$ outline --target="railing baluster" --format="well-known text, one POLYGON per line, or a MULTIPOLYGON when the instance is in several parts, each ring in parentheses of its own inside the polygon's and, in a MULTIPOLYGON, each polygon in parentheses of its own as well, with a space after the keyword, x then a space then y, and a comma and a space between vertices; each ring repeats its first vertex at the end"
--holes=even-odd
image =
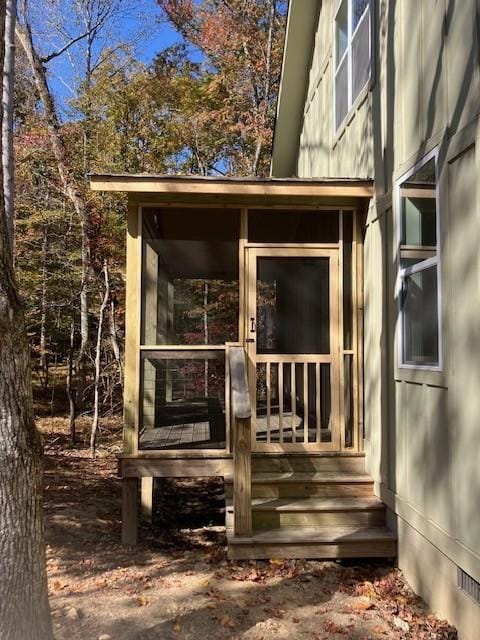
POLYGON ((317 444, 321 442, 321 394, 320 371, 320 363, 317 362, 315 365, 316 383, 316 440, 317 444))
POLYGON ((296 443, 296 380, 295 376, 296 374, 296 366, 294 362, 290 363, 291 383, 291 417, 292 439, 292 443, 296 443))
POLYGON ((279 361, 278 366, 278 378, 279 400, 279 442, 282 443, 284 442, 283 426, 283 401, 284 397, 283 376, 283 363, 279 361))
POLYGON ((303 362, 303 375, 304 397, 304 443, 308 444, 309 439, 308 426, 308 391, 309 391, 308 386, 308 362, 303 362))
POLYGON ((267 405, 267 413, 266 417, 267 429, 267 443, 271 443, 271 363, 267 361, 266 366, 266 383, 267 405))

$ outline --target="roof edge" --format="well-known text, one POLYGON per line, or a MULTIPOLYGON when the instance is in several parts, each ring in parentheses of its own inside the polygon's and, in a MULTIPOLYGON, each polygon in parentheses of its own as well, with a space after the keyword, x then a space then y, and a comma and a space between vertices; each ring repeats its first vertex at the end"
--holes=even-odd
POLYGON ((310 63, 314 45, 319 13, 322 2, 317 0, 290 0, 288 13, 281 78, 277 103, 277 109, 272 150, 272 158, 270 172, 272 176, 279 177, 295 176, 296 171, 296 164, 305 102, 308 86, 310 63))
POLYGON ((292 196, 306 198, 327 196, 336 197, 346 196, 360 198, 369 198, 373 196, 373 180, 342 178, 308 179, 288 178, 227 178, 141 174, 97 174, 89 176, 92 191, 135 193, 151 193, 166 194, 178 196, 184 195, 207 196, 275 197, 286 198, 292 196))

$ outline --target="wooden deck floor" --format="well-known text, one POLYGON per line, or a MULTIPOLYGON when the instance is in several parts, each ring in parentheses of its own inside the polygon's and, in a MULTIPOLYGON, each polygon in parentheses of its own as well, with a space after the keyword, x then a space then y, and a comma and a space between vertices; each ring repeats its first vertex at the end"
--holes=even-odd
MULTIPOLYGON (((189 449, 225 449, 225 437, 220 437, 218 426, 212 429, 209 421, 194 421, 177 424, 168 424, 146 429, 140 434, 140 450, 189 449)), ((256 422, 257 442, 267 442, 267 422, 265 417, 258 417, 256 422)), ((283 417, 284 421, 283 438, 286 443, 293 441, 292 414, 285 413, 283 417), (289 425, 288 429, 285 425, 289 425)), ((272 415, 270 423, 270 442, 279 442, 279 415, 272 415)), ((304 439, 304 430, 303 419, 299 416, 295 416, 296 441, 301 443, 304 439)), ((322 429, 321 433, 322 441, 326 442, 330 441, 331 433, 328 429, 322 429)), ((315 428, 309 428, 309 442, 315 442, 316 432, 315 428)))
MULTIPOLYGON (((288 443, 293 442, 293 429, 295 427, 296 441, 301 443, 304 439, 304 422, 301 416, 295 415, 292 421, 292 413, 283 413, 283 442, 288 443)), ((266 442, 268 430, 266 417, 257 416, 256 421, 257 442, 266 442)), ((270 438, 271 442, 279 442, 280 438, 279 419, 279 415, 272 414, 270 418, 270 438)), ((321 442, 331 442, 331 431, 328 429, 321 429, 321 442)), ((316 428, 311 425, 308 429, 308 442, 316 442, 316 428)))
POLYGON ((209 422, 197 422, 184 424, 166 425, 154 428, 146 429, 140 434, 139 447, 143 450, 168 449, 225 449, 225 440, 213 439, 209 422))

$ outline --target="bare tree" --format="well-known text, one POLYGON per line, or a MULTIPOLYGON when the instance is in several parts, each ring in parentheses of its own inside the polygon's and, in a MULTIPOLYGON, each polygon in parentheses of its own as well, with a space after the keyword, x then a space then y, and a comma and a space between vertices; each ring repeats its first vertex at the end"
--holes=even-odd
POLYGON ((2 129, 2 137, 3 141, 2 152, 3 179, 4 187, 5 208, 10 246, 13 258, 14 236, 14 172, 13 139, 14 101, 13 102, 15 63, 15 33, 16 11, 16 0, 6 0, 5 43, 3 77, 2 108, 3 112, 2 129))
MULTIPOLYGON (((45 66, 45 60, 53 58, 55 54, 42 58, 34 46, 31 27, 29 22, 27 0, 21 0, 20 7, 21 21, 17 20, 16 33, 28 59, 32 70, 37 91, 42 102, 46 124, 53 153, 55 157, 65 196, 69 199, 78 217, 81 229, 81 251, 82 273, 80 292, 80 332, 81 340, 78 358, 79 379, 84 379, 83 371, 89 343, 89 323, 88 286, 90 271, 90 240, 88 234, 88 212, 84 192, 78 183, 70 166, 68 152, 61 134, 61 127, 53 96, 48 85, 45 66)), ((59 50, 55 55, 61 55, 59 50)))
POLYGON ((105 288, 103 297, 99 312, 95 361, 94 399, 94 411, 91 431, 90 448, 92 457, 95 457, 95 453, 99 419, 99 390, 101 367, 101 349, 103 326, 104 317, 110 294, 108 266, 105 260, 103 270, 105 288))
MULTIPOLYGON (((48 601, 42 511, 42 451, 40 439, 34 424, 29 347, 26 332, 23 309, 16 285, 12 262, 5 207, 2 172, 0 179, 0 427, 0 638, 7 640, 54 640, 48 601)), ((4 51, 6 0, 0 0, 0 69, 4 68, 4 51)), ((3 139, 0 147, 3 153, 3 139)))

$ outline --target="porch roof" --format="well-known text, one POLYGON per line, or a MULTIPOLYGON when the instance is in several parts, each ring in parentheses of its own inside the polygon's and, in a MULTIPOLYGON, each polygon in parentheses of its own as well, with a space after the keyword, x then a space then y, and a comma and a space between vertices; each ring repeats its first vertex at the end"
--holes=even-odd
POLYGON ((373 180, 342 178, 308 179, 290 178, 261 178, 211 177, 152 174, 95 174, 89 176, 91 189, 95 191, 122 192, 137 194, 136 199, 158 197, 163 200, 181 203, 193 200, 199 203, 224 202, 248 205, 273 202, 287 204, 303 203, 308 204, 318 204, 324 199, 341 201, 373 197, 373 180))

